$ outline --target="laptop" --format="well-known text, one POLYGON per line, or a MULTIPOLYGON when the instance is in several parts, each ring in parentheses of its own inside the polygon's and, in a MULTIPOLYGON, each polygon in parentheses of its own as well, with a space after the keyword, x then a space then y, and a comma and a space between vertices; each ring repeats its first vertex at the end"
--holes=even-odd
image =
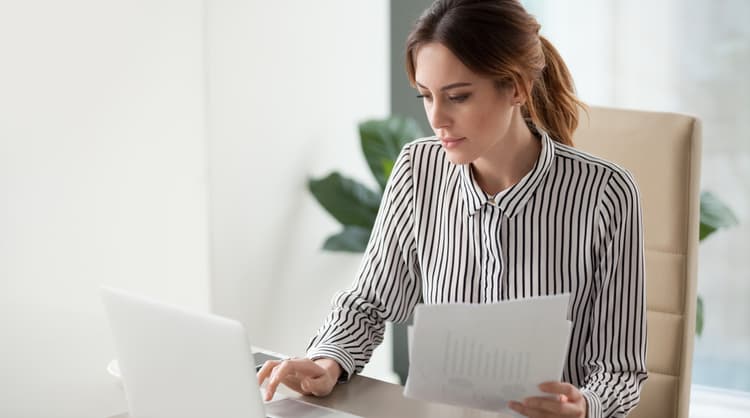
POLYGON ((119 366, 131 418, 204 418, 208 417, 241 418, 269 417, 274 418, 298 417, 311 418, 352 418, 357 416, 278 395, 270 402, 264 403, 257 381, 255 363, 244 328, 240 322, 215 315, 190 311, 112 288, 102 288, 101 293, 113 334, 119 366))

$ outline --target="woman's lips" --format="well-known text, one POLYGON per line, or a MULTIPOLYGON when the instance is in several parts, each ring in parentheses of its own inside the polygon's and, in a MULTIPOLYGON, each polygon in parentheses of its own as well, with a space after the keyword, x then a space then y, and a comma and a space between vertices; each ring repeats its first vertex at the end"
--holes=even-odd
POLYGON ((457 147, 465 138, 462 137, 458 138, 449 137, 445 137, 440 139, 443 146, 447 149, 449 149, 457 147))

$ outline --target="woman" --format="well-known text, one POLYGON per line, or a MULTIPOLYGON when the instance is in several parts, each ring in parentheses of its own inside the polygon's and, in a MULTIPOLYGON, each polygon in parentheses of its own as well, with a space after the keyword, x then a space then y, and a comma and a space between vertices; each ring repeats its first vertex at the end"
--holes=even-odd
POLYGON ((306 358, 267 363, 259 373, 260 382, 269 377, 268 398, 281 382, 300 392, 322 396, 363 368, 382 339, 385 321, 407 320, 417 303, 487 303, 544 295, 571 293, 569 313, 573 326, 562 382, 541 382, 540 390, 558 396, 511 401, 510 407, 525 416, 596 417, 623 416, 638 403, 641 386, 646 379, 645 356, 646 347, 644 269, 640 204, 637 188, 630 174, 617 166, 572 148, 572 136, 582 104, 576 99, 568 70, 553 46, 539 34, 540 26, 517 0, 438 0, 419 18, 407 40, 406 67, 411 83, 418 91, 435 136, 417 140, 404 147, 392 171, 358 277, 351 288, 336 295, 332 312, 311 342, 306 358))

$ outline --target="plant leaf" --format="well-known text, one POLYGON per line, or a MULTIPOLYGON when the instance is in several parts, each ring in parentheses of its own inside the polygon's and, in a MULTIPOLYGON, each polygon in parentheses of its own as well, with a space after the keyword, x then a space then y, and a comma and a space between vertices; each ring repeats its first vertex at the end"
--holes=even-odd
POLYGON ((334 172, 323 178, 319 179, 309 179, 308 188, 320 204, 337 220, 345 226, 359 226, 370 229, 373 225, 380 205, 381 194, 373 191, 356 181, 334 172))
POLYGON ((400 116, 393 116, 386 119, 365 121, 359 125, 359 129, 362 149, 369 167, 380 187, 381 191, 384 190, 389 174, 385 172, 389 162, 391 167, 405 144, 422 136, 422 132, 415 120, 411 118, 400 116))
MULTIPOLYGON (((699 240, 703 240, 716 231, 721 228, 727 228, 736 225, 738 222, 736 216, 728 206, 715 195, 708 191, 703 191, 700 197, 700 217, 699 240)), ((702 298, 698 295, 696 314, 696 335, 701 336, 704 326, 704 306, 702 298)))
POLYGON ((358 252, 361 253, 365 251, 372 229, 355 226, 346 226, 342 232, 331 236, 325 241, 323 249, 333 251, 358 252))
POLYGON ((725 228, 733 226, 738 223, 736 216, 728 206, 715 195, 708 191, 701 192, 700 203, 700 234, 699 239, 703 240, 720 228, 725 228))
POLYGON ((704 307, 702 298, 699 295, 697 299, 696 318, 696 335, 701 336, 704 326, 704 307))
POLYGON ((387 161, 383 161, 383 172, 386 179, 390 177, 390 174, 394 168, 395 162, 394 160, 389 160, 387 161))

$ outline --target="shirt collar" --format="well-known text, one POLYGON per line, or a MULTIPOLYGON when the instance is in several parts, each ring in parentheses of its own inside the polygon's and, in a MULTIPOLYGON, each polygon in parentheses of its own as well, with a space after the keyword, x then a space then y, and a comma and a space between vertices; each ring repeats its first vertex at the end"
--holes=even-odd
POLYGON ((476 181, 471 169, 471 164, 464 164, 459 166, 462 188, 468 216, 472 216, 484 205, 496 206, 509 218, 513 217, 526 203, 534 193, 536 189, 549 172, 555 154, 553 141, 547 133, 538 128, 533 127, 539 135, 542 147, 540 154, 532 170, 528 173, 517 183, 511 187, 495 201, 483 191, 476 181))

